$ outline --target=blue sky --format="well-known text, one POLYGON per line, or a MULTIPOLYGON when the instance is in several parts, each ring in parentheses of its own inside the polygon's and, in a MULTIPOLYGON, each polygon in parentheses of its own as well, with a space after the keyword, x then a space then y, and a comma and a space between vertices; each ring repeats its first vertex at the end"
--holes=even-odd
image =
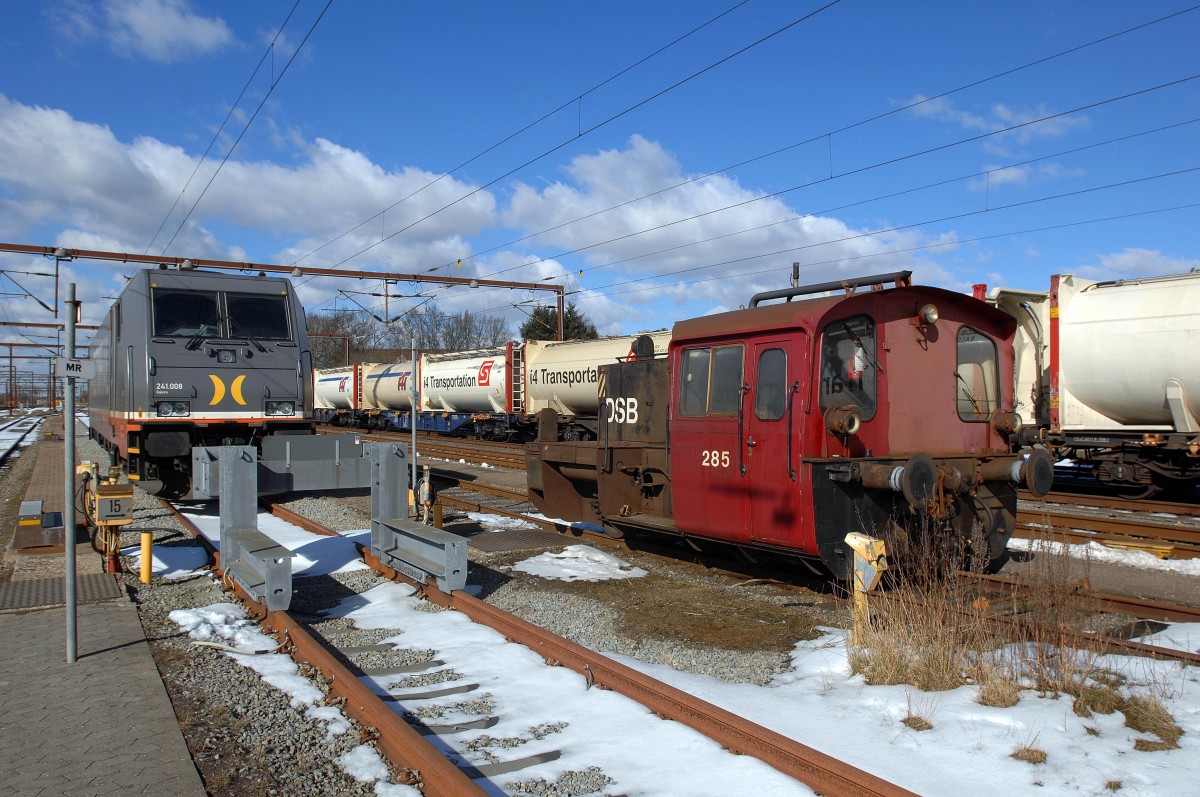
MULTIPOLYGON (((911 268, 919 281, 965 291, 978 282, 1044 290, 1054 272, 1109 279, 1200 268, 1199 197, 1200 147, 1200 37, 1200 13, 1187 2, 815 2, 417 3, 299 0, 220 3, 179 0, 0 1, 0 242, 560 284, 605 334, 635 332, 746 304, 754 292, 787 286, 794 260, 810 282, 911 268), (1034 62, 1173 14, 1172 18, 1019 70, 1034 62), (195 168, 228 114, 207 158, 195 168)), ((399 284, 389 307, 393 316, 429 299, 444 311, 501 313, 515 329, 547 293, 399 284)), ((95 323, 130 267, 80 260, 66 267, 85 301, 85 323, 95 323)), ((310 312, 353 307, 337 290, 380 291, 378 282, 305 278, 300 290, 310 312)), ((43 259, 0 254, 0 267, 37 298, 52 301, 54 285, 43 259)), ((3 320, 52 320, 25 295, 0 298, 3 320)))

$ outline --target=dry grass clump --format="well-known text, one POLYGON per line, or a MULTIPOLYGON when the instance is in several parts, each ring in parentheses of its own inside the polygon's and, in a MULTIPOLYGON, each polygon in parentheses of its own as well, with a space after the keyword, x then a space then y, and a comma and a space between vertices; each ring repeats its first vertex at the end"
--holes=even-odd
POLYGON ((1178 741, 1184 732, 1174 721, 1168 710, 1157 699, 1146 697, 1134 696, 1127 699, 1123 710, 1126 720, 1126 726, 1140 732, 1154 734, 1159 740, 1140 738, 1135 741, 1135 750, 1146 752, 1162 751, 1179 748, 1178 741))
POLYGON ((1045 763, 1048 757, 1046 752, 1029 744, 1023 744, 1011 753, 1009 757, 1035 765, 1040 765, 1045 763))
POLYGON ((910 714, 901 720, 902 724, 916 731, 923 731, 930 730, 934 727, 931 721, 922 716, 910 714))
POLYGON ((1108 791, 1114 792, 1118 791, 1123 787, 1123 783, 1118 780, 1111 780, 1106 782, 1105 787, 1108 791))
POLYGON ((1074 695, 1073 710, 1076 715, 1086 718, 1093 716, 1093 712, 1107 715, 1123 709, 1126 702, 1124 698, 1112 688, 1106 685, 1076 684, 1064 690, 1068 693, 1074 695))
POLYGON ((974 679, 979 688, 976 700, 983 705, 999 708, 1007 708, 1016 705, 1020 699, 1020 689, 1008 670, 1000 667, 993 662, 987 662, 975 668, 973 673, 974 679))

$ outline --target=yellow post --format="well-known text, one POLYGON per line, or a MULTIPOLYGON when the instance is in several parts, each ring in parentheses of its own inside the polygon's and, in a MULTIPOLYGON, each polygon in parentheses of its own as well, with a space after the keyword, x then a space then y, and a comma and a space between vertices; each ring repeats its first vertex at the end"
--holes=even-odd
POLYGON ((142 584, 150 584, 152 581, 152 569, 153 561, 152 557, 153 535, 152 531, 141 531, 141 555, 140 580, 142 584))
POLYGON ((854 551, 854 568, 853 572, 855 609, 853 639, 856 645, 860 644, 863 631, 869 618, 868 612, 867 593, 877 585, 884 571, 888 568, 885 542, 861 533, 851 533, 846 536, 845 541, 854 551))

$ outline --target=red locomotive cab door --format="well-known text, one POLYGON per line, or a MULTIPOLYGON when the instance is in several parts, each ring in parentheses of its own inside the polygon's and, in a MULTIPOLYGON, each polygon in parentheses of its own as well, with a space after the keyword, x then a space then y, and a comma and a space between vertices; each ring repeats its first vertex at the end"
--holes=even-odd
POLYGON ((800 473, 803 422, 807 390, 807 333, 798 330, 783 337, 777 336, 752 343, 747 371, 750 388, 745 415, 745 477, 750 513, 750 536, 752 540, 809 550, 812 546, 811 519, 804 506, 803 478, 800 473))
POLYGON ((744 371, 745 347, 740 340, 684 348, 680 355, 675 412, 671 422, 671 475, 673 486, 672 499, 676 526, 683 533, 740 543, 748 542, 749 509, 745 478, 739 467, 739 444, 743 443, 745 409, 748 405, 744 371))

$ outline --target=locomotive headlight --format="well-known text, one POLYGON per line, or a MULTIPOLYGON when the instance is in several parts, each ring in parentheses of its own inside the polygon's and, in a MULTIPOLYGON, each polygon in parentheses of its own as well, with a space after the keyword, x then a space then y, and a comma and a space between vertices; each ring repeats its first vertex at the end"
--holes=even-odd
POLYGON ((190 415, 190 402, 182 401, 159 401, 156 407, 158 417, 186 417, 190 415))
POLYGON ((919 321, 922 325, 931 326, 935 325, 939 319, 940 315, 936 305, 929 303, 921 307, 918 314, 919 321))
POLYGON ((291 416, 295 415, 295 401, 267 401, 265 404, 265 414, 268 416, 291 416))
POLYGON ((232 349, 218 349, 216 352, 217 362, 223 364, 232 364, 236 363, 236 351, 232 349))

